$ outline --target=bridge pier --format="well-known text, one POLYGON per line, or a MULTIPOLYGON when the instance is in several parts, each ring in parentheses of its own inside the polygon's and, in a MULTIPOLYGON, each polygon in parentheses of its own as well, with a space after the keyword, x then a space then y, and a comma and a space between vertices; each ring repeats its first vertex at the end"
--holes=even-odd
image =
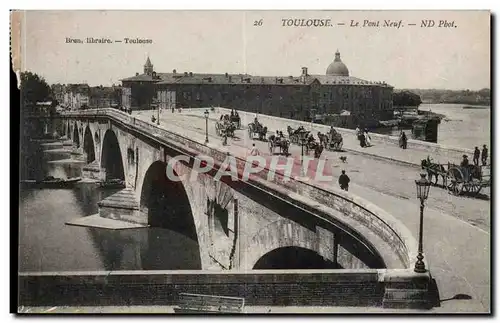
POLYGON ((133 189, 126 188, 118 192, 99 202, 98 201, 99 215, 105 218, 140 224, 148 227, 148 220, 147 215, 140 211, 139 205, 133 189))
POLYGON ((100 181, 103 181, 105 178, 105 170, 104 172, 97 161, 94 161, 82 167, 82 177, 85 178, 92 179, 100 181))

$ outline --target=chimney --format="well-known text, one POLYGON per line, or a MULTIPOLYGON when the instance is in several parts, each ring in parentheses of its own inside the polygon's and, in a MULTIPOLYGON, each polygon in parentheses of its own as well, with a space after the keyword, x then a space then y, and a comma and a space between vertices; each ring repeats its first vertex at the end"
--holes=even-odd
POLYGON ((173 74, 176 74, 176 69, 173 69, 172 73, 173 71, 173 74))
POLYGON ((278 84, 278 78, 276 76, 275 81, 275 83, 278 84))
POLYGON ((228 81, 231 82, 232 81, 232 77, 230 76, 228 76, 228 81))
POLYGON ((225 76, 227 79, 228 77, 228 73, 226 71, 225 76))
POLYGON ((302 76, 307 76, 308 75, 307 72, 308 72, 307 69, 308 71, 307 67, 302 67, 302 76))
POLYGON ((193 73, 191 72, 189 72, 189 76, 192 77, 193 75, 193 73))
POLYGON ((140 73, 136 72, 135 76, 139 76, 139 74, 140 73))
POLYGON ((188 76, 188 72, 184 72, 184 76, 188 76))

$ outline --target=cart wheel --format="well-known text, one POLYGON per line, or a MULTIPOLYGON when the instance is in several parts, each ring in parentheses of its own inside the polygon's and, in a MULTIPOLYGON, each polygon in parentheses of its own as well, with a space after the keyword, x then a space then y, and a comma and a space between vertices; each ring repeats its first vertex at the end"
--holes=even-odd
POLYGON ((457 167, 451 167, 448 171, 446 177, 447 188, 450 194, 459 195, 464 191, 464 178, 463 174, 459 168, 457 167))

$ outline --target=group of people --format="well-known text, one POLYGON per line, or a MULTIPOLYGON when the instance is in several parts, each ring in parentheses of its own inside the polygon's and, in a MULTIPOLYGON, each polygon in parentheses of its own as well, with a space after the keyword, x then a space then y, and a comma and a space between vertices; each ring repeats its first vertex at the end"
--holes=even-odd
POLYGON ((475 147, 473 161, 474 165, 478 166, 479 164, 479 159, 481 156, 481 162, 483 166, 486 166, 487 164, 488 154, 488 150, 486 145, 483 145, 483 148, 481 152, 477 146, 475 147))
POLYGON ((239 114, 238 113, 236 110, 232 109, 230 114, 231 118, 232 119, 236 117, 237 118, 239 118, 239 114))
POLYGON ((367 129, 361 130, 359 124, 356 129, 356 135, 360 143, 360 146, 363 148, 372 146, 371 145, 371 139, 370 137, 367 129))

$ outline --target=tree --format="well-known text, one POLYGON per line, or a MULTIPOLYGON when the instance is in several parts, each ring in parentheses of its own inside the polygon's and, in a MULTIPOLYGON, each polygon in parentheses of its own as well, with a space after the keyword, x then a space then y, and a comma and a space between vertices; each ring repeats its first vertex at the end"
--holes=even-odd
POLYGON ((51 93, 51 89, 43 77, 41 77, 34 73, 28 72, 22 72, 21 75, 21 105, 24 107, 36 104, 36 102, 40 102, 47 101, 50 97, 51 93))
POLYGON ((411 106, 418 107, 422 102, 420 96, 412 92, 408 91, 403 91, 399 92, 395 92, 393 95, 393 106, 411 106))

